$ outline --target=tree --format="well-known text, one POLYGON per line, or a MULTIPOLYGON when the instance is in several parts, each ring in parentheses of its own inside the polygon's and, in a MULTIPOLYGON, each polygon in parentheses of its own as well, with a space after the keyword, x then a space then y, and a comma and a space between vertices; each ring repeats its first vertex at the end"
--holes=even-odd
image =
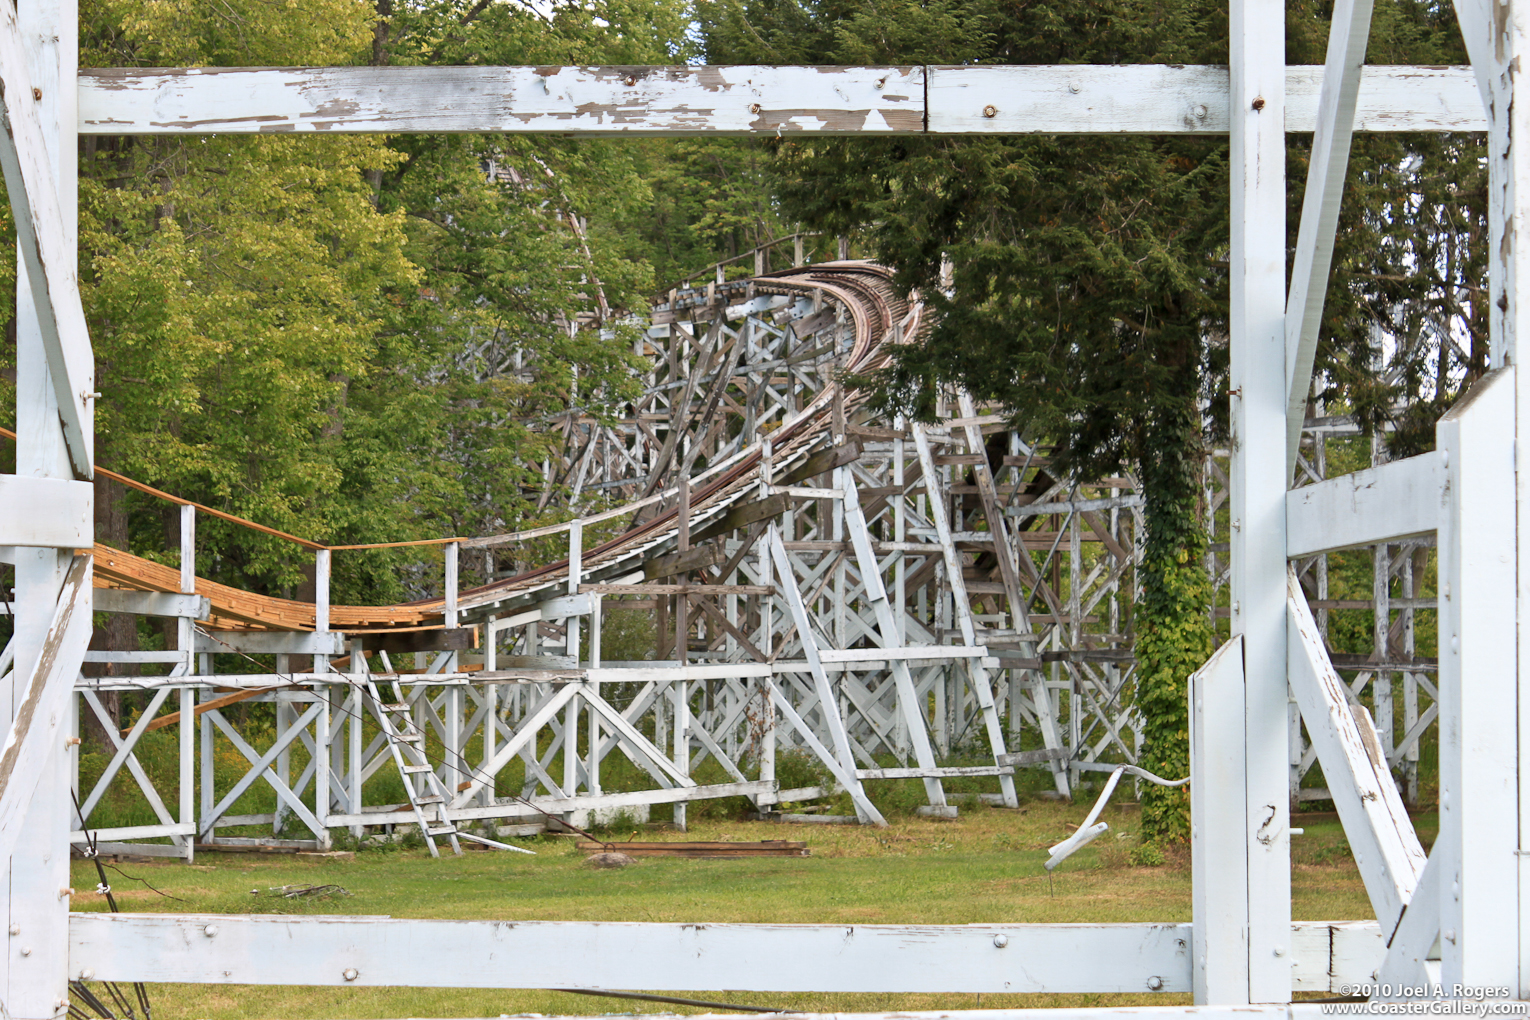
MULTIPOLYGON (((783 209, 809 225, 837 232, 861 231, 903 285, 921 292, 934 313, 930 335, 904 349, 879 380, 882 406, 928 416, 940 387, 955 384, 1005 408, 1018 426, 1054 442, 1061 469, 1081 478, 1137 470, 1146 498, 1146 541, 1138 581, 1135 705, 1144 719, 1143 767, 1176 778, 1188 770, 1187 676, 1209 656, 1213 639, 1200 490, 1206 439, 1225 427, 1228 164, 1225 140, 1184 137, 1025 137, 784 140, 772 142, 783 209), (943 262, 953 274, 950 294, 941 285, 943 262)), ((1225 5, 1198 0, 1149 5, 1127 0, 1051 4, 995 0, 801 4, 791 0, 706 0, 701 7, 708 57, 715 62, 859 64, 956 63, 1067 64, 1226 62, 1225 5)), ((1397 139, 1356 146, 1363 198, 1348 214, 1320 365, 1330 401, 1362 397, 1377 387, 1371 326, 1412 292, 1386 282, 1431 242, 1413 235, 1432 210, 1397 211, 1384 191, 1401 177, 1429 173, 1417 143, 1397 139)), ((1451 51, 1449 12, 1403 2, 1378 5, 1377 36, 1393 55, 1451 51)), ((1142 805, 1145 836, 1173 842, 1189 835, 1186 792, 1149 786, 1142 805)), ((1296 6, 1288 60, 1322 63, 1326 10, 1296 6)), ((1290 190, 1299 210, 1301 163, 1290 190)))

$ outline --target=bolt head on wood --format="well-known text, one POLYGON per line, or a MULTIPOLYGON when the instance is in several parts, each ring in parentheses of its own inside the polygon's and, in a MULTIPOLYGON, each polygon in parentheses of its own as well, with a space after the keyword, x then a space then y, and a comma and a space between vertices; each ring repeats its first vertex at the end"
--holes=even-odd
POLYGON ((998 112, 996 107, 992 105, 986 105, 983 109, 983 116, 986 118, 995 118, 998 112))

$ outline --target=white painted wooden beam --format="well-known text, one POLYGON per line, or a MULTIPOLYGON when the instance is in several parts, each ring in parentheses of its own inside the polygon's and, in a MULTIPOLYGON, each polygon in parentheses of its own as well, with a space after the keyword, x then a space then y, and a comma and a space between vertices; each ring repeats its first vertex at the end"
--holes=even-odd
POLYGON ((0 5, 0 122, 0 163, 12 209, 26 281, 30 288, 71 467, 77 478, 90 479, 93 473, 92 414, 94 367, 89 337, 79 293, 74 259, 39 113, 43 98, 41 90, 34 87, 14 6, 0 5))
POLYGON ((1432 452, 1348 474, 1288 492, 1286 496, 1287 556, 1293 558, 1425 534, 1437 530, 1446 494, 1440 454, 1432 452))
MULTIPOLYGON (((1212 1001, 1288 1002, 1292 981, 1289 963, 1290 890, 1286 644, 1285 425, 1286 134, 1285 13, 1283 0, 1230 0, 1230 158, 1229 341, 1233 451, 1230 490, 1231 632, 1243 637, 1242 726, 1207 732, 1206 741, 1228 742, 1241 751, 1242 802, 1224 802, 1222 824, 1239 827, 1246 880, 1242 893, 1243 924, 1227 924, 1209 936, 1246 952, 1241 970, 1215 982, 1236 997, 1212 1001), (1235 986, 1242 975, 1247 979, 1240 993, 1235 986)), ((1218 859, 1212 868, 1234 863, 1218 859)))
POLYGON ((1136 924, 903 926, 887 925, 783 925, 439 921, 330 917, 305 918, 79 913, 71 916, 70 975, 92 971, 96 980, 253 984, 524 988, 575 987, 867 992, 1148 992, 1155 978, 1164 992, 1184 992, 1189 988, 1189 926, 1136 924))
MULTIPOLYGON (((734 135, 791 133, 844 134, 1184 133, 1227 134, 1228 70, 1221 66, 1099 65, 954 67, 715 67, 559 68, 503 67, 94 69, 80 73, 80 132, 87 134, 366 132, 734 135)), ((1355 120, 1358 131, 1482 131, 1487 124, 1469 68, 1366 67, 1360 83, 1355 120)), ((1315 130, 1323 67, 1287 67, 1286 131, 1315 130)))
POLYGON ((86 133, 329 132, 533 132, 617 134, 773 134, 777 132, 884 133, 923 131, 924 68, 702 67, 676 67, 616 67, 218 68, 92 71, 81 75, 82 127, 86 133))
POLYGON ((1242 637, 1235 635, 1189 678, 1192 841, 1192 905, 1194 925, 1193 988, 1196 1003, 1231 1002, 1247 995, 1246 948, 1240 934, 1246 923, 1246 851, 1242 824, 1243 766, 1241 735, 1244 676, 1242 637), (1231 732, 1236 739, 1215 739, 1216 735, 1231 732))
POLYGON ((1361 77, 1374 0, 1337 0, 1334 6, 1316 127, 1311 151, 1294 262, 1287 299, 1285 320, 1288 390, 1287 425, 1287 479, 1291 477, 1296 462, 1310 388, 1322 310, 1328 286, 1334 239, 1348 163, 1361 77))
MULTIPOLYGON (((1376 982, 1395 989, 1427 987, 1439 981, 1438 953, 1434 952, 1440 933, 1440 900, 1439 875, 1442 869, 1437 862, 1431 861, 1426 865, 1407 907, 1391 936, 1383 962, 1376 975, 1376 982)), ((1396 1001, 1416 996, 1405 996, 1400 992, 1395 995, 1385 995, 1380 998, 1396 1001)))
POLYGON ((17 704, 0 755, 0 861, 10 856, 18 839, 27 810, 51 756, 65 738, 74 679, 91 633, 91 557, 75 556, 56 603, 52 621, 36 665, 17 704))
POLYGON ((127 614, 166 617, 186 617, 204 620, 210 615, 210 599, 203 596, 104 588, 96 588, 94 592, 93 611, 127 614))
POLYGON ((1519 684, 1517 625, 1515 429, 1516 367, 1508 366, 1485 375, 1436 425, 1437 447, 1445 472, 1446 503, 1438 535, 1439 627, 1439 834, 1430 852, 1440 868, 1441 979, 1448 985, 1505 985, 1518 994, 1520 955, 1515 897, 1521 867, 1519 721, 1526 708, 1519 684))
POLYGON ((0 545, 65 549, 91 548, 94 542, 93 519, 93 489, 91 483, 65 479, 0 474, 0 545))
MULTIPOLYGON (((72 913, 70 977, 90 971, 94 980, 343 986, 668 988, 701 991, 725 988, 770 991, 1183 992, 1189 988, 1190 924, 794 925, 440 921, 347 917, 256 916, 72 913)), ((1338 992, 1340 982, 1370 981, 1384 950, 1376 922, 1295 922, 1291 942, 1302 954, 1292 961, 1298 988, 1338 992)), ((1027 1019, 1047 1011, 1024 1010, 1027 1019)))
MULTIPOLYGON (((887 826, 885 819, 870 801, 855 774, 856 764, 848 733, 838 709, 838 698, 819 657, 817 641, 787 553, 776 525, 772 523, 767 530, 765 538, 791 617, 796 626, 801 649, 809 667, 819 701, 819 713, 832 741, 834 759, 837 764, 836 776, 851 795, 857 814, 863 823, 869 822, 883 828, 887 826)), ((784 714, 792 719, 796 711, 775 691, 774 697, 784 714)), ((804 725, 799 728, 805 738, 811 737, 804 725)))
POLYGON ((1293 570, 1288 577, 1288 630, 1290 684, 1311 739, 1376 915, 1383 928, 1391 931, 1410 902, 1427 859, 1403 805, 1372 720, 1363 708, 1351 705, 1347 688, 1332 666, 1322 638, 1293 570))
POLYGON ((194 636, 194 650, 198 653, 227 654, 296 654, 322 656, 344 655, 346 648, 346 635, 340 632, 264 632, 210 631, 205 633, 197 632, 194 636))
MULTIPOLYGON (((1064 66, 930 67, 930 133, 1092 133, 1097 132, 1223 134, 1228 133, 1228 68, 1214 65, 1072 65, 1064 66)), ((1364 132, 1486 130, 1486 120, 1475 98, 1470 68, 1366 67, 1361 78, 1354 129, 1364 132)), ((1287 107, 1283 121, 1288 132, 1310 132, 1316 129, 1324 67, 1294 64, 1286 69, 1287 107)))

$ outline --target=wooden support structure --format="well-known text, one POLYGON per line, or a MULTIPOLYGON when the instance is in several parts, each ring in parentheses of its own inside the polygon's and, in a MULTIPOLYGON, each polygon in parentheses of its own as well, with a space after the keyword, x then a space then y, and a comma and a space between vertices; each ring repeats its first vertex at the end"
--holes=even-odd
POLYGON ((21 951, 0 976, 0 1001, 9 1017, 53 1017, 67 1005, 67 979, 337 983, 578 984, 883 991, 1192 992, 1198 1003, 1294 1015, 1293 990, 1325 989, 1359 959, 1362 974, 1431 977, 1530 999, 1530 874, 1520 835, 1530 821, 1530 702, 1519 696, 1520 635, 1530 624, 1530 476, 1518 436, 1530 399, 1517 380, 1521 263, 1528 104, 1514 103, 1514 72, 1525 50, 1521 1, 1457 3, 1472 68, 1363 68, 1370 3, 1337 3, 1325 69, 1283 66, 1284 9, 1272 0, 1232 0, 1230 67, 564 68, 207 68, 76 72, 75 8, 64 0, 0 10, 1 157, 19 234, 17 475, 0 479, 1 542, 17 568, 16 632, 0 702, 9 733, 0 764, 0 855, 10 854, 5 910, 21 951), (1232 159, 1231 344, 1233 446, 1224 480, 1231 640, 1191 682, 1196 914, 1192 924, 821 929, 814 926, 541 925, 471 929, 472 922, 68 916, 66 843, 170 836, 182 857, 232 825, 272 825, 272 838, 325 847, 331 828, 408 824, 419 804, 366 804, 366 780, 391 762, 409 783, 428 778, 446 827, 642 808, 748 795, 764 811, 786 798, 773 769, 781 746, 816 755, 868 824, 882 823, 872 783, 920 779, 932 814, 950 813, 941 779, 979 776, 1013 806, 1015 768, 1048 768, 1060 793, 1082 772, 1136 761, 1129 606, 1144 511, 1135 480, 1056 478, 1045 455, 1006 432, 1004 421, 964 393, 943 398, 938 424, 877 423, 844 379, 885 365, 888 344, 926 331, 925 309, 877 265, 847 260, 805 268, 794 236, 793 268, 769 274, 770 250, 755 250, 756 277, 672 291, 640 345, 654 366, 630 418, 608 423, 570 414, 542 503, 567 496, 572 521, 509 535, 444 538, 441 599, 392 608, 330 605, 331 546, 283 534, 315 555, 315 602, 270 599, 197 577, 196 505, 182 503, 180 570, 88 542, 94 365, 74 280, 76 135, 307 131, 676 135, 1122 133, 1227 134, 1232 159), (1353 131, 1485 131, 1489 135, 1492 372, 1438 424, 1438 452, 1338 479, 1301 458, 1315 334, 1353 131), (169 673, 74 681, 89 712, 111 686, 153 690, 152 709, 114 743, 109 773, 72 818, 61 692, 78 674, 93 583, 117 611, 164 613, 179 621, 173 653, 136 653, 169 673), (1290 923, 1289 786, 1309 757, 1322 763, 1382 923, 1312 929, 1290 923), (1375 548, 1373 699, 1376 721, 1358 711, 1321 640, 1327 607, 1310 612, 1302 579, 1330 549, 1375 548), (1432 535, 1440 553, 1440 651, 1433 717, 1416 704, 1425 671, 1406 670, 1402 740, 1391 714, 1392 611, 1410 642, 1417 588, 1393 599, 1391 578, 1432 535), (1426 864, 1391 777, 1432 717, 1440 720, 1441 832, 1426 864), (565 560, 463 588, 461 550, 496 549, 553 534, 568 542, 565 560), (136 742, 170 712, 179 694, 180 800, 173 814, 135 758, 136 742), (601 619, 638 603, 660 616, 661 659, 612 662, 601 619), (1291 287, 1285 288, 1286 134, 1316 135, 1291 287), (123 775, 140 784, 159 824, 98 833, 88 815, 123 775), (392 667, 388 640, 477 626, 482 650, 443 640, 411 674, 392 667), (277 736, 257 747, 220 710, 245 696, 277 704, 277 736), (624 754, 653 779, 650 790, 605 793, 600 762, 624 754), (220 742, 250 765, 221 797, 209 782, 220 742), (431 732, 444 760, 406 764, 389 743, 431 732), (584 529, 628 513, 642 519, 622 535, 586 549, 584 529), (281 806, 264 817, 235 814, 241 794, 263 783, 281 806), (938 752, 979 745, 994 763, 954 772, 938 752), (581 516, 580 496, 597 490, 620 505, 581 516), (398 954, 404 945, 452 945, 454 956, 398 954), (505 948, 509 970, 460 953, 505 948), (294 777, 289 748, 311 745, 309 768, 294 777), (379 710, 409 721, 390 733, 372 727, 379 710), (44 502, 52 513, 21 521, 21 500, 44 502), (524 798, 497 792, 515 764, 524 798), (697 781, 710 757, 731 782, 697 781), (272 674, 248 666, 262 652, 278 657, 272 674))

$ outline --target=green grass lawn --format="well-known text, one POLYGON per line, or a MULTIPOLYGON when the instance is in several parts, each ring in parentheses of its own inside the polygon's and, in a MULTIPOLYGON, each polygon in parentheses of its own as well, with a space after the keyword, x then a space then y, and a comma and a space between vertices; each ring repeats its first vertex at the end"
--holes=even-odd
MULTIPOLYGON (((566 836, 522 841, 537 857, 482 850, 433 860, 425 851, 359 851, 352 860, 313 860, 288 855, 204 854, 195 864, 126 862, 108 876, 123 910, 199 913, 363 914, 412 918, 733 922, 912 923, 1184 921, 1190 918, 1189 859, 1182 853, 1153 868, 1132 865, 1137 813, 1134 804, 1106 809, 1111 831, 1059 867, 1050 881, 1043 867, 1047 847, 1065 837, 1089 807, 1037 801, 1015 811, 965 807, 959 820, 894 819, 889 829, 705 821, 685 833, 644 832, 639 839, 806 840, 812 857, 699 860, 649 858, 621 871, 591 870, 566 836), (269 891, 284 884, 340 884, 352 895, 318 900, 287 900, 269 891)), ((701 1012, 684 1008, 536 991, 173 985, 151 987, 155 1017, 165 1020, 261 1017, 495 1016, 515 1013, 701 1012)), ((1311 920, 1368 918, 1373 916, 1337 820, 1302 819, 1306 832, 1293 841, 1293 917, 1311 920)), ((824 1012, 975 1008, 977 995, 774 994, 718 991, 678 993, 689 997, 824 1012)), ((983 1007, 1145 1003, 1172 1004, 1178 996, 982 996, 983 1007)), ((76 910, 104 910, 92 864, 75 862, 76 910)), ((1435 819, 1426 816, 1418 825, 1430 837, 1435 819)), ((625 840, 631 831, 607 834, 625 840)))

